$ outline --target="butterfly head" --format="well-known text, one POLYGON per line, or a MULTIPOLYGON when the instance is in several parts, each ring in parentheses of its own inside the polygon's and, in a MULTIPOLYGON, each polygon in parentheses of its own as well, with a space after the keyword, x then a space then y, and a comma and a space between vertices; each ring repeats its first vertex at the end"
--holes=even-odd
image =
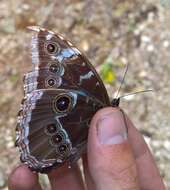
POLYGON ((120 102, 120 98, 114 98, 111 103, 112 107, 118 107, 120 102))

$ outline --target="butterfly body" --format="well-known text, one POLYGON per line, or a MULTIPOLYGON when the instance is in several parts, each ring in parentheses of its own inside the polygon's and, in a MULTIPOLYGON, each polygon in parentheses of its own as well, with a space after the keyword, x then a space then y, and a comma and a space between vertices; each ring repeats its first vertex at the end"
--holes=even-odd
POLYGON ((84 55, 68 41, 59 35, 42 28, 36 27, 32 28, 35 32, 32 39, 32 55, 33 69, 25 75, 23 80, 24 84, 24 97, 21 104, 21 108, 18 114, 18 123, 16 128, 17 136, 16 144, 19 148, 21 153, 21 161, 27 164, 33 170, 39 172, 45 172, 54 167, 62 165, 67 161, 72 162, 78 159, 85 150, 87 140, 89 124, 92 117, 100 108, 110 105, 110 101, 105 88, 100 78, 92 66, 84 55))

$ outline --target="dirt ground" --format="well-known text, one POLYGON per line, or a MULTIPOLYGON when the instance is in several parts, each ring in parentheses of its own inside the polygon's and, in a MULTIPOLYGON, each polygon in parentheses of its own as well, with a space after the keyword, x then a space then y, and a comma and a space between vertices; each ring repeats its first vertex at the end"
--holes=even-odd
MULTIPOLYGON (((113 97, 120 84, 123 74, 125 64, 129 63, 129 69, 120 94, 125 94, 146 89, 154 89, 154 93, 144 93, 139 95, 127 97, 121 100, 121 106, 129 115, 136 126, 144 136, 147 143, 152 151, 168 190, 170 190, 170 89, 169 85, 170 77, 170 0, 147 0, 142 1, 136 0, 77 0, 40 0, 36 1, 22 0, 1 0, 0 5, 0 107, 0 189, 7 190, 7 176, 16 165, 19 164, 19 157, 18 150, 14 147, 15 135, 16 115, 19 108, 22 96, 22 80, 23 74, 31 68, 31 62, 27 60, 31 53, 28 50, 30 35, 26 30, 26 26, 31 25, 39 25, 61 33, 77 45, 88 57, 92 63, 101 74, 110 96, 113 97), (111 80, 107 77, 111 73, 111 80)), ((46 180, 42 176, 42 183, 46 186, 46 180)))

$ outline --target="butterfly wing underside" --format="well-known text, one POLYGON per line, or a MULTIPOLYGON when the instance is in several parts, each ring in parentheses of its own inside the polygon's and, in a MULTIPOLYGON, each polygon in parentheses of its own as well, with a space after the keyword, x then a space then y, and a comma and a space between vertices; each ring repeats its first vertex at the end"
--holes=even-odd
POLYGON ((61 36, 45 29, 34 27, 34 34, 32 40, 32 55, 33 69, 24 76, 24 96, 18 116, 17 133, 17 138, 16 143, 20 150, 21 154, 21 161, 28 164, 29 167, 34 170, 40 172, 45 172, 54 167, 55 166, 59 166, 68 161, 77 160, 85 150, 87 139, 89 123, 92 117, 96 112, 97 110, 110 104, 106 90, 100 78, 85 56, 75 47, 68 41, 61 36))

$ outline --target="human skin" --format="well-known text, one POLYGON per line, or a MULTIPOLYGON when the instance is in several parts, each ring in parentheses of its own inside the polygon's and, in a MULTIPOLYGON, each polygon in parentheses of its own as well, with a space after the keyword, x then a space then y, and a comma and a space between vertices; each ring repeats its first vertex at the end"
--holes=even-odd
MULTIPOLYGON (((152 155, 142 136, 134 126, 128 117, 118 108, 113 108, 109 107, 100 110, 95 114, 91 122, 89 131, 88 142, 88 147, 87 154, 83 156, 83 163, 85 180, 83 180, 79 167, 76 165, 70 169, 67 165, 57 169, 53 169, 48 175, 48 176, 52 190, 57 190, 61 189, 64 190, 100 190, 166 190, 152 155)), ((38 180, 38 174, 30 171, 27 166, 22 164, 13 170, 9 178, 8 184, 9 190, 43 190, 38 180)))

